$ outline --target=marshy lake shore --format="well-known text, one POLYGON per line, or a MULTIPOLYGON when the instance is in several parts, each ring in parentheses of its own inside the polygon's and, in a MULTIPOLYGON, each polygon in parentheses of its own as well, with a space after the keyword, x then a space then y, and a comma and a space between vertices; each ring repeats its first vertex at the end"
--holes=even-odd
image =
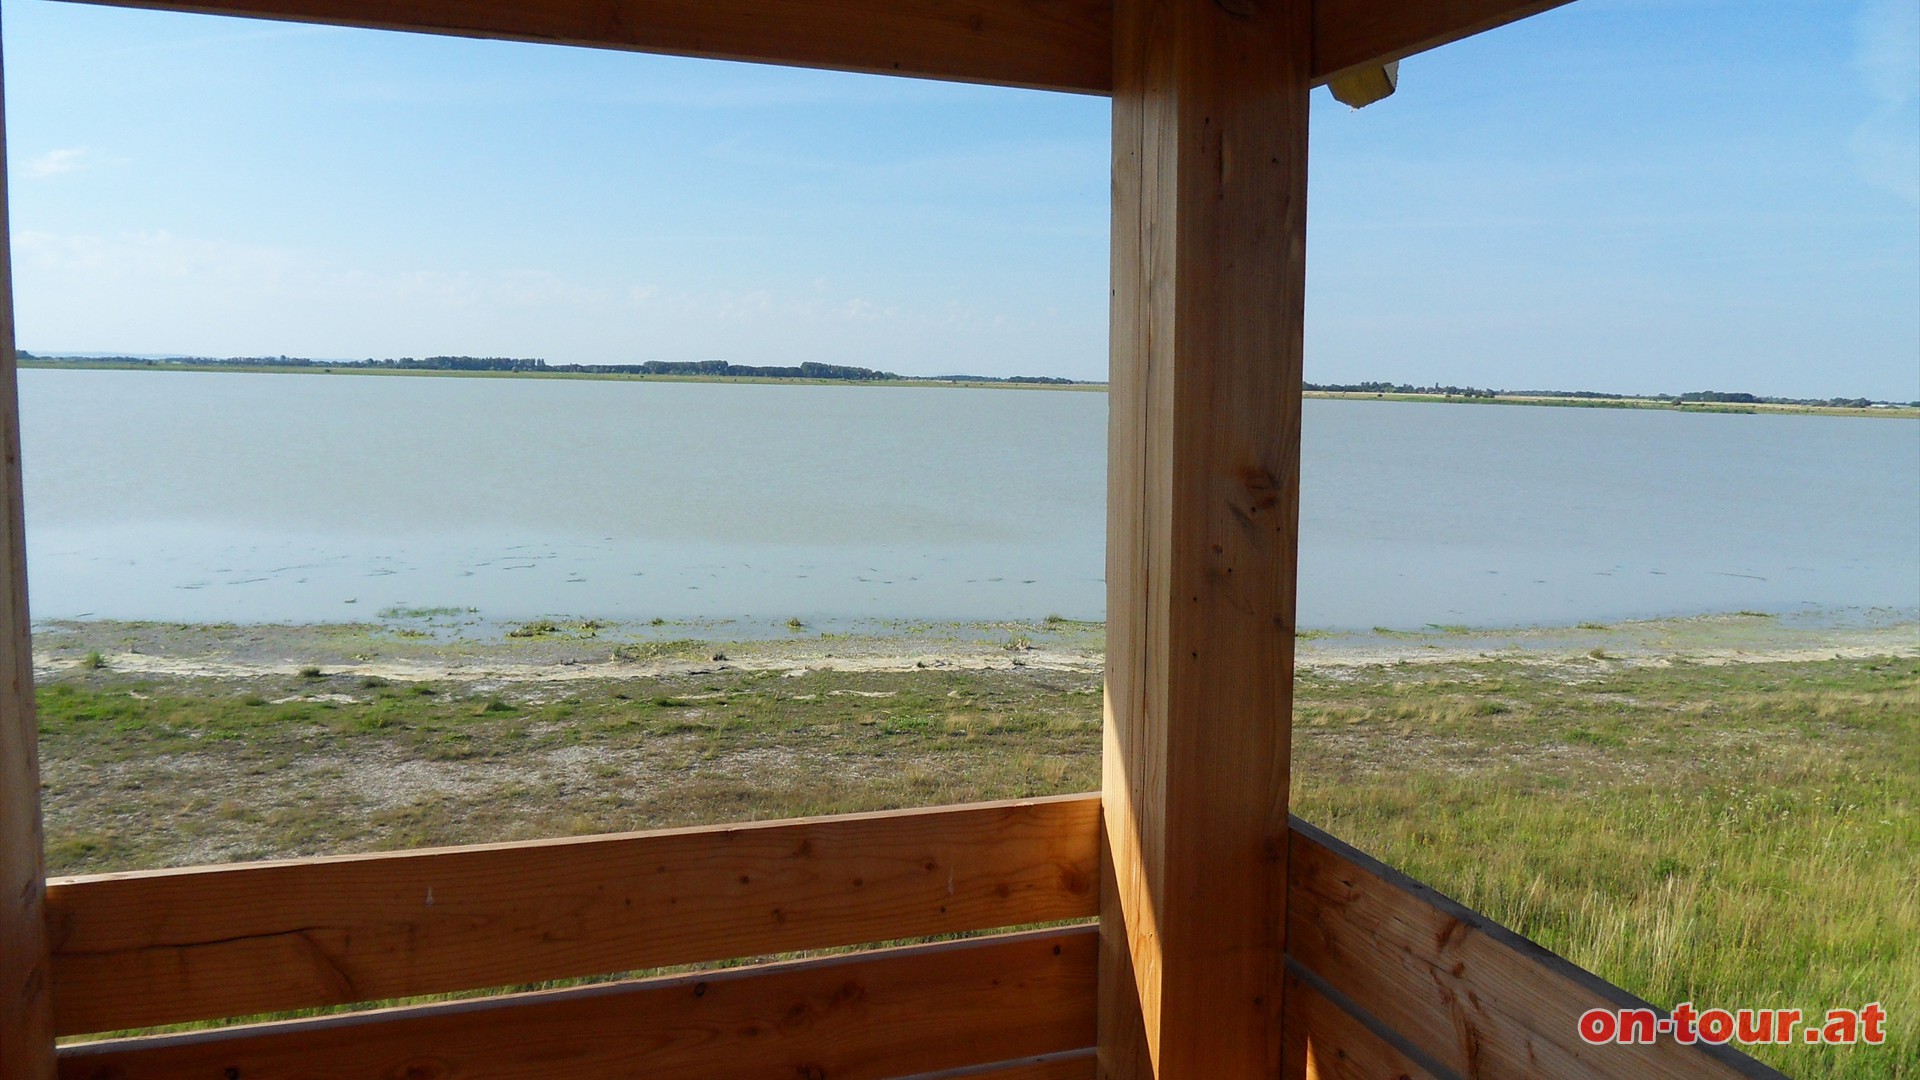
MULTIPOLYGON (((486 625, 458 611, 402 611, 379 623, 301 627, 47 621, 34 636, 49 871, 54 875, 577 834, 1067 793, 1099 787, 1103 629, 1069 620, 897 626, 881 634, 823 634, 801 624, 755 640, 728 640, 712 626, 561 620, 486 625)), ((1920 624, 1886 613, 1826 625, 1751 614, 1546 630, 1302 633, 1294 721, 1294 810, 1305 818, 1655 1003, 1822 1009, 1882 1001, 1892 1022, 1885 1047, 1749 1048, 1794 1077, 1910 1077, 1920 1038, 1920 624)))

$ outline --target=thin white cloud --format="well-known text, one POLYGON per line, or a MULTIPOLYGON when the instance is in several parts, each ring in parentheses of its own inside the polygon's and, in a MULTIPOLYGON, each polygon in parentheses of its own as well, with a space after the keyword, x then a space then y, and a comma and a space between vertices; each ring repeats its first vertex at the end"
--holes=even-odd
POLYGON ((1875 104, 1869 116, 1855 129, 1850 142, 1858 172, 1868 182, 1915 204, 1920 204, 1920 4, 1912 0, 1866 0, 1856 18, 1854 64, 1875 104))
POLYGON ((73 172, 87 165, 88 151, 83 148, 62 148, 52 150, 33 158, 26 164, 25 175, 34 178, 44 178, 73 172))
POLYGON ((194 286, 255 295, 280 289, 297 265, 293 254, 278 249, 178 236, 164 230, 124 234, 114 237, 60 234, 24 229, 13 237, 17 270, 26 277, 43 276, 107 287, 121 284, 152 285, 164 282, 191 282, 194 286))
POLYGON ((236 355, 272 353, 340 357, 457 354, 540 356, 556 362, 607 362, 724 357, 743 363, 846 362, 924 374, 954 370, 1097 375, 1103 307, 1079 322, 980 307, 950 296, 944 304, 821 280, 791 283, 774 280, 735 290, 576 277, 537 267, 406 268, 339 265, 316 253, 156 231, 103 236, 26 230, 15 235, 20 338, 91 350, 236 355))

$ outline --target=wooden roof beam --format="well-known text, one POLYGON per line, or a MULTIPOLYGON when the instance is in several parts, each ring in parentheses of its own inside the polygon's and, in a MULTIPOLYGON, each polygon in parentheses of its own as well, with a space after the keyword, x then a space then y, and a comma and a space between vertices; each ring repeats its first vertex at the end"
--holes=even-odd
POLYGON ((602 48, 1102 94, 1111 80, 1111 0, 81 0, 106 5, 602 48))
POLYGON ((1314 0, 1314 44, 1312 72, 1316 85, 1379 69, 1388 63, 1564 5, 1572 0, 1314 0))
MULTIPOLYGON (((107 5, 593 47, 920 77, 1084 93, 1112 92, 1112 0, 79 0, 107 5)), ((1313 0, 1312 82, 1317 86, 1570 2, 1566 0, 1313 0)))

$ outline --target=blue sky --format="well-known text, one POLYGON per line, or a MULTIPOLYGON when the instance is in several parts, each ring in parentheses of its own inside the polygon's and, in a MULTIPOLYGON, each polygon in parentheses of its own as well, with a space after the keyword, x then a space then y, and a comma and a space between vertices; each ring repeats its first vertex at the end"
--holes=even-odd
MULTIPOLYGON (((19 345, 30 350, 356 357, 469 353, 593 363, 723 358, 742 363, 845 362, 921 375, 959 371, 1105 377, 1108 105, 1103 99, 676 59, 8 0, 3 21, 19 345)), ((1357 113, 1315 94, 1310 239, 1307 378, 1655 392, 1710 388, 1788 395, 1920 399, 1920 0, 1581 0, 1570 7, 1406 61, 1399 95, 1357 113)))

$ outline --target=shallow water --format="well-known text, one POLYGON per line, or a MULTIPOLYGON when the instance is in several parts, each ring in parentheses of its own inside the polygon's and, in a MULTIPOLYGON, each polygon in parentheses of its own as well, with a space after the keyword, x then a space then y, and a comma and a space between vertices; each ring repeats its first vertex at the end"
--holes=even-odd
MULTIPOLYGON (((1098 619, 1103 612, 1105 394, 1087 392, 159 372, 26 370, 21 372, 31 603, 35 616, 256 622, 365 620, 393 607, 474 609, 493 620, 553 614, 777 623, 793 616, 820 627, 874 620, 1098 619)), ((1920 423, 1907 420, 1311 400, 1305 404, 1300 624, 1332 628, 1561 624, 1739 610, 1786 612, 1920 609, 1920 423)))

